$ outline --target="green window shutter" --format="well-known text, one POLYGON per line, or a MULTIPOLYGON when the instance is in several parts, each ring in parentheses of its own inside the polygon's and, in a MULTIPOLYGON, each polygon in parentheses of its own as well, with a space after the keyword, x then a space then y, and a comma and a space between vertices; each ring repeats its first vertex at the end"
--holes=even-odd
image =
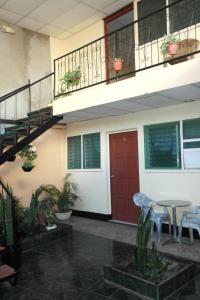
POLYGON ((92 134, 89 134, 83 135, 83 168, 86 169, 93 169, 100 168, 100 133, 96 133, 92 134))
POLYGON ((157 169, 161 168, 172 169, 176 169, 181 167, 180 144, 180 127, 179 122, 171 122, 173 123, 168 123, 152 125, 144 127, 145 149, 145 167, 148 169, 157 169))
POLYGON ((183 121, 183 139, 193 139, 200 138, 200 119, 190 119, 192 120, 187 120, 183 121))
POLYGON ((76 136, 72 137, 68 137, 67 141, 68 155, 68 169, 80 169, 81 167, 81 136, 76 136))
MULTIPOLYGON (((178 3, 170 7, 169 11, 170 25, 170 32, 173 33, 191 26, 200 22, 200 0, 185 0, 183 1, 178 3)), ((170 4, 176 2, 176 0, 170 0, 169 2, 170 4)))

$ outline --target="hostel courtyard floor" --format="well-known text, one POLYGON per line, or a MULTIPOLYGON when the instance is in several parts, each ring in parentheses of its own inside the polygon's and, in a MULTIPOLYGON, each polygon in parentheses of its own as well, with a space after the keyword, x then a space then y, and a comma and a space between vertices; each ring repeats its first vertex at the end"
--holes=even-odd
MULTIPOLYGON (((71 236, 65 237, 47 245, 35 248, 23 255, 19 275, 18 284, 12 288, 8 285, 1 285, 0 290, 0 300, 7 300, 103 300, 107 299, 114 300, 139 300, 144 299, 114 288, 104 283, 103 278, 103 265, 122 261, 132 253, 135 242, 136 234, 136 228, 131 226, 99 221, 77 217, 72 217, 68 224, 72 225, 73 231, 71 236)), ((158 247, 160 251, 191 259, 200 262, 200 241, 196 239, 194 245, 176 244, 170 244, 158 247)), ((170 300, 200 300, 200 274, 197 274, 194 280, 173 295, 168 298, 170 300)), ((167 239, 167 235, 163 235, 163 239, 167 239)))

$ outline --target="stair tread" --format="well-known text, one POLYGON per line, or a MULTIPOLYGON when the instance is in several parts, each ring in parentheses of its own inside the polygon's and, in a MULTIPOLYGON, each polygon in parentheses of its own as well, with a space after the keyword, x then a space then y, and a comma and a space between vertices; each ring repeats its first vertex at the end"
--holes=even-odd
POLYGON ((39 115, 43 115, 50 114, 52 112, 52 108, 51 107, 47 107, 42 109, 34 111, 33 111, 29 113, 28 112, 28 116, 39 115))
POLYGON ((0 252, 5 250, 6 248, 2 246, 0 246, 0 252))
POLYGON ((1 265, 0 268, 0 280, 10 277, 16 274, 15 270, 11 267, 7 265, 1 265))

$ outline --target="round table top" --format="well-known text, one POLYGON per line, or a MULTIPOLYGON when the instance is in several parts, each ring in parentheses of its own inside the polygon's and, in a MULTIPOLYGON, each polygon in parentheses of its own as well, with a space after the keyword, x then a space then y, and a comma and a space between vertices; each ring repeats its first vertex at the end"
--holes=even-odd
POLYGON ((188 201, 178 200, 161 200, 163 201, 159 201, 155 203, 160 206, 171 207, 184 207, 192 205, 190 204, 192 203, 188 201))

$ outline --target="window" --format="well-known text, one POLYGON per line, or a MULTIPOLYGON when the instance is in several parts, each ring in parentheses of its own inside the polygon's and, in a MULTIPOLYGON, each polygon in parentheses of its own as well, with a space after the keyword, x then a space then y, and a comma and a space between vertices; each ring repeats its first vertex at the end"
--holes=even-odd
POLYGON ((187 169, 195 169, 200 168, 200 119, 190 119, 192 120, 187 120, 183 121, 183 141, 184 161, 184 167, 187 169))
POLYGON ((179 122, 174 122, 170 123, 166 123, 147 126, 144 127, 145 137, 145 167, 148 169, 157 169, 162 168, 173 169, 177 169, 181 168, 181 163, 180 140, 180 129, 179 122))
POLYGON ((81 167, 81 136, 75 136, 73 137, 68 137, 67 141, 68 155, 68 168, 71 169, 80 169, 81 167))
POLYGON ((83 168, 85 169, 100 168, 100 133, 97 133, 93 134, 88 134, 83 136, 83 158, 84 156, 83 164, 83 168))
MULTIPOLYGON (((138 25, 139 31, 139 45, 143 45, 144 44, 152 41, 163 36, 167 33, 166 10, 162 10, 162 11, 150 17, 144 19, 140 21, 138 25)), ((166 6, 166 0, 143 0, 139 2, 138 3, 138 17, 139 19, 146 16, 163 7, 166 6)))
MULTIPOLYGON (((171 7, 170 7, 169 11, 170 21, 170 32, 172 33, 191 26, 200 22, 200 0, 186 0, 184 1, 176 4, 171 7)), ((170 0, 169 3, 173 3, 178 0, 170 0)))
MULTIPOLYGON (((178 31, 189 27, 195 24, 200 23, 200 0, 185 0, 172 5, 168 10, 164 9, 157 13, 144 19, 139 22, 139 46, 162 37, 166 34, 171 34, 178 31), (169 12, 167 17, 166 12, 169 12)), ((164 7, 178 1, 176 0, 142 0, 137 4, 138 12, 138 18, 144 17, 164 7)), ((187 35, 191 33, 187 31, 185 34, 187 35)))
POLYGON ((100 168, 100 133, 93 133, 91 134, 87 134, 82 136, 78 136, 68 137, 67 141, 68 155, 68 169, 96 169, 100 168))

